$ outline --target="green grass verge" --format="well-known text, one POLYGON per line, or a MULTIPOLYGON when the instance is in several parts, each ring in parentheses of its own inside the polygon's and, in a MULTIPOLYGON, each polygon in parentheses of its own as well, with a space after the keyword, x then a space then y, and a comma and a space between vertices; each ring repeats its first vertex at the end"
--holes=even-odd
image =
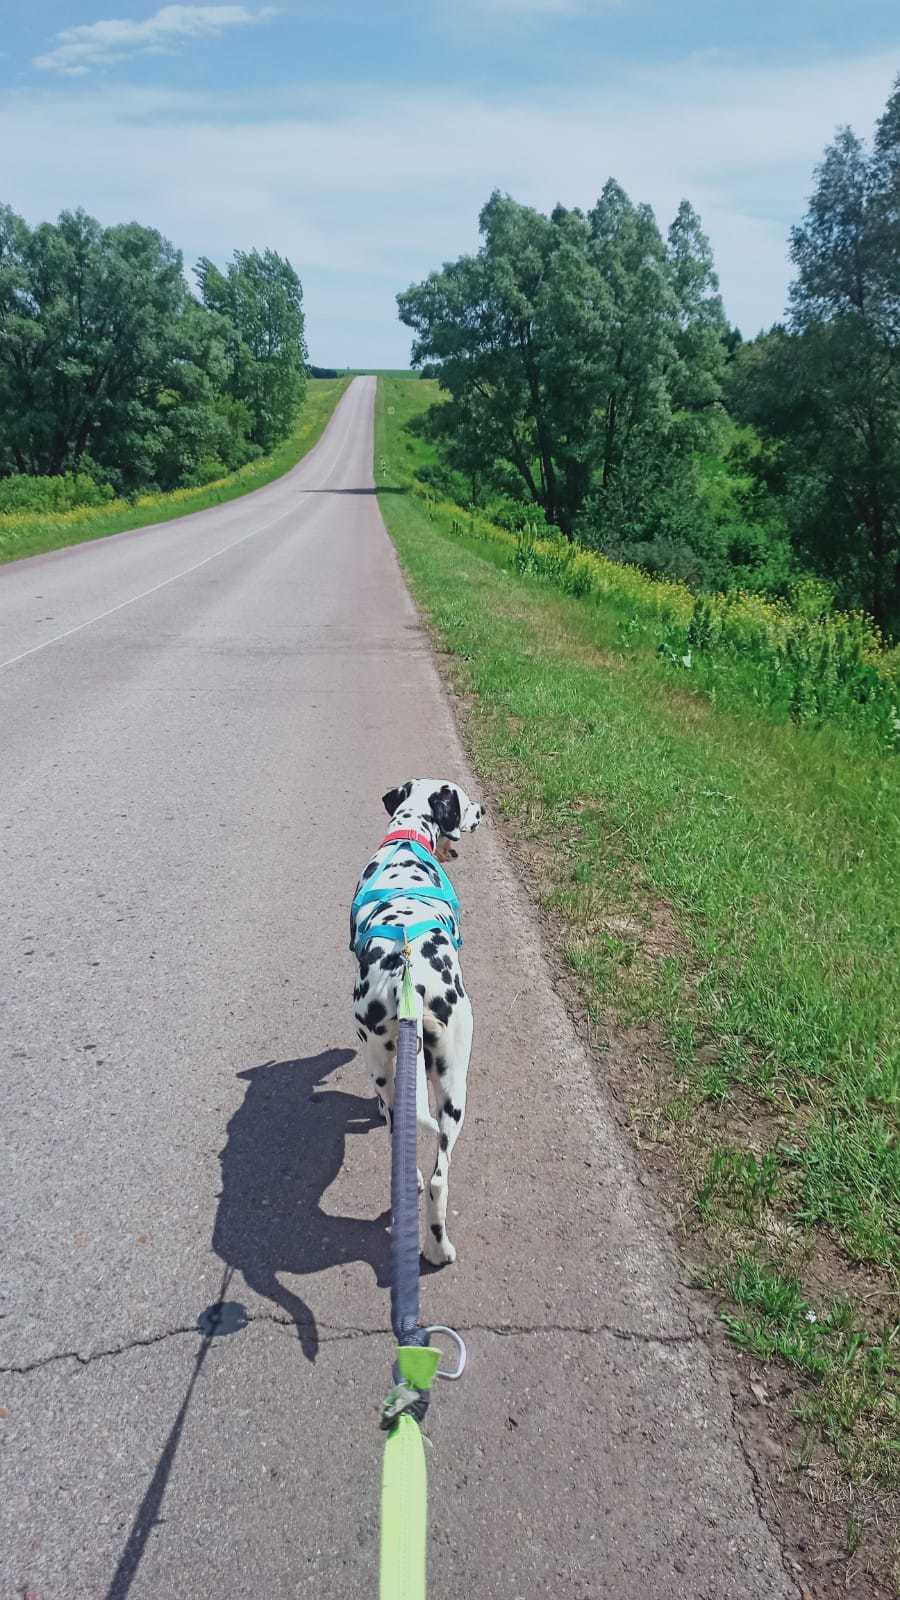
POLYGON ((895 756, 841 729, 772 724, 759 715, 718 707, 673 674, 612 597, 564 597, 539 575, 518 572, 507 548, 472 533, 465 518, 410 491, 413 472, 430 454, 403 426, 434 397, 432 384, 383 381, 377 402, 375 467, 382 512, 414 592, 452 659, 452 676, 469 700, 468 736, 474 763, 524 842, 537 894, 556 919, 564 951, 592 1018, 632 1029, 633 1080, 623 1086, 640 1140, 667 1147, 683 1215, 732 1338, 764 1360, 778 1355, 809 1384, 805 1404, 856 1479, 898 1479, 897 1271, 900 1266, 900 780, 895 756))
POLYGON ((229 501, 261 487, 286 473, 316 444, 349 382, 349 376, 336 379, 308 380, 303 409, 292 432, 270 455, 258 458, 232 474, 196 489, 180 489, 169 493, 139 496, 134 502, 118 500, 96 507, 88 507, 61 513, 16 513, 0 517, 0 563, 136 528, 166 521, 229 501))

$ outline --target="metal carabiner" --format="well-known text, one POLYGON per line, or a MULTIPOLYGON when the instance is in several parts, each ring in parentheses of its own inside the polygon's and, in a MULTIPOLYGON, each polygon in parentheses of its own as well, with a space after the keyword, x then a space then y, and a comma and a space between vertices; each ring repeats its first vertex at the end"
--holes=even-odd
POLYGON ((458 1363, 455 1371, 444 1371, 439 1367, 435 1376, 450 1381, 455 1381, 463 1375, 467 1361, 467 1351, 465 1343, 461 1335, 453 1329, 445 1325, 430 1325, 423 1330, 427 1336, 437 1333, 446 1334, 456 1345, 458 1354, 458 1363))

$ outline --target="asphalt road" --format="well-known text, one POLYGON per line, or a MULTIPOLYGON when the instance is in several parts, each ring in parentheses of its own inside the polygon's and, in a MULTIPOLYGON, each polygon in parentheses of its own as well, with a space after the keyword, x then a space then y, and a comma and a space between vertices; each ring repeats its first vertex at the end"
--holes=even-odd
MULTIPOLYGON (((413 774, 459 777, 476 794, 418 616, 406 592, 371 489, 373 379, 355 380, 314 452, 282 480, 226 507, 0 568, 0 870, 2 874, 2 1297, 0 1313, 0 1594, 49 1600, 373 1596, 381 1446, 376 1413, 389 1379, 387 1259, 388 1150, 356 1052, 346 928, 356 875, 382 833, 381 792, 413 774), (202 1314, 222 1297, 228 1304, 215 1329, 202 1314)), ((619 1600, 773 1600, 797 1594, 762 1516, 706 1339, 542 960, 538 931, 488 818, 453 871, 465 917, 464 967, 477 1018, 469 1116, 453 1165, 450 1202, 459 1263, 424 1282, 428 1316, 466 1329, 471 1367, 463 1383, 438 1388, 431 1415, 431 1600, 528 1600, 542 1595, 619 1600)))

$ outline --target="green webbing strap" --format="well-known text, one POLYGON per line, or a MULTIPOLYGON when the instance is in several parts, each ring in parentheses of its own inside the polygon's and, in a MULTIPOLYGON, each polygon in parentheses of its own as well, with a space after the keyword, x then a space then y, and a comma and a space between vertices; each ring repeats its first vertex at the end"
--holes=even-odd
MULTIPOLYGON (((383 1466, 381 1507, 380 1600, 426 1600, 426 1550, 427 1484, 424 1445, 418 1424, 408 1412, 402 1411, 390 1428, 386 1442, 383 1466)), ((409 1390, 411 1396, 429 1390, 441 1360, 441 1351, 426 1346, 408 1345, 397 1348, 396 1365, 401 1381, 386 1399, 385 1408, 391 1407, 400 1390, 409 1390)))

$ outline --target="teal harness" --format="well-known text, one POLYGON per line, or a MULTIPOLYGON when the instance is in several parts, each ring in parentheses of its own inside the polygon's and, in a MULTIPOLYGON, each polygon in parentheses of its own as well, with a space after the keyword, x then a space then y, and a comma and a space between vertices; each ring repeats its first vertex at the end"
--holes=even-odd
POLYGON ((359 891, 352 902, 351 915, 357 926, 353 947, 358 954, 364 944, 375 938, 409 943, 431 931, 442 931, 456 949, 463 943, 459 931, 459 902, 451 884, 436 857, 413 839, 407 838, 397 846, 383 862, 372 885, 359 891), (394 898, 444 904, 447 908, 408 925, 383 924, 367 920, 360 925, 360 913, 370 906, 369 919, 374 915, 374 906, 377 901, 382 906, 394 898), (401 850, 408 850, 422 863, 438 873, 439 884, 375 887, 401 850))

